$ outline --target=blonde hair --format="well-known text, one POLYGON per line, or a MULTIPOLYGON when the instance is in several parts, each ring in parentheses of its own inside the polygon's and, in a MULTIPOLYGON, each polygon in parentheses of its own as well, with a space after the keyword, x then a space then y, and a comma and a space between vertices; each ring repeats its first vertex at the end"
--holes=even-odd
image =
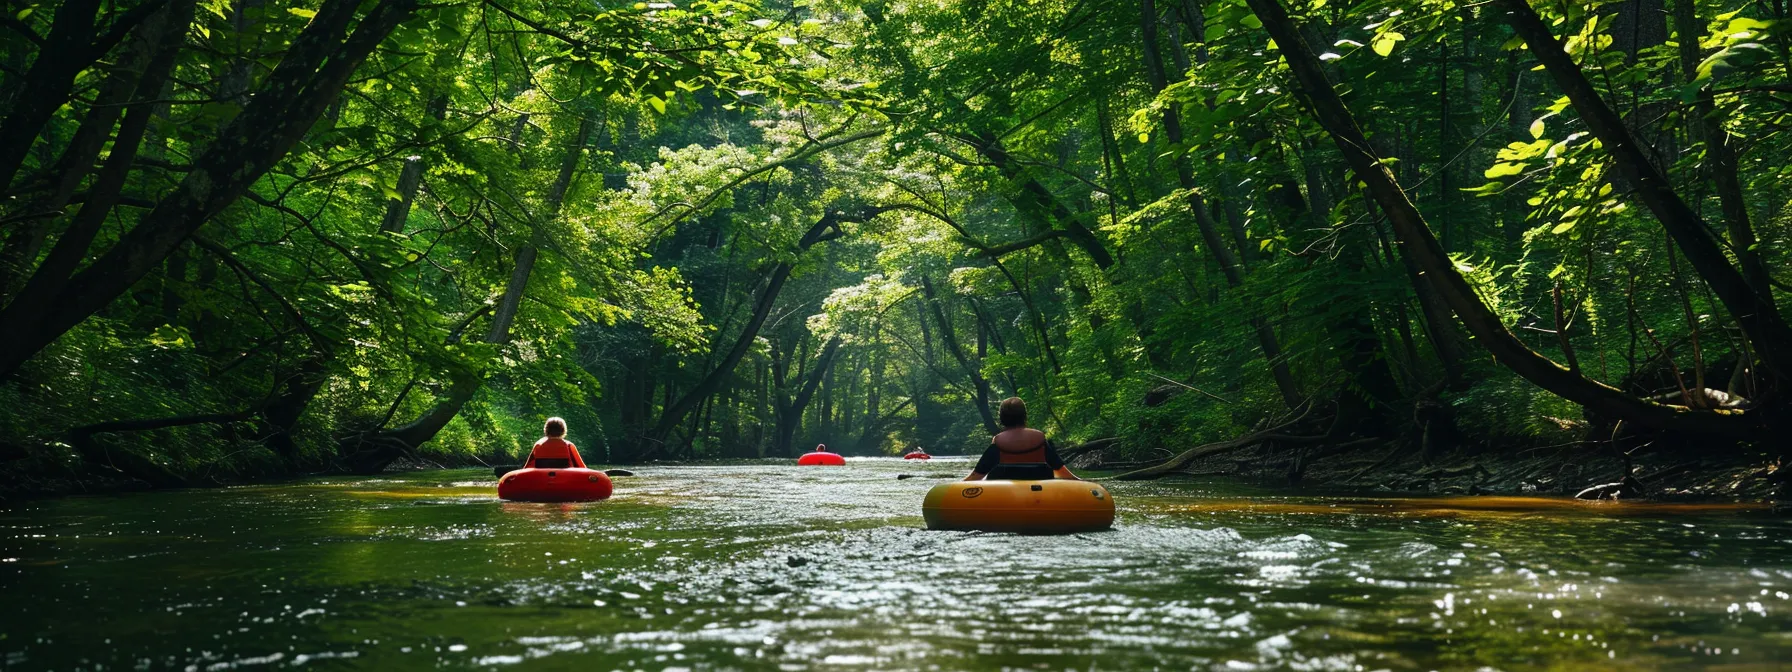
POLYGON ((559 417, 550 417, 545 421, 543 432, 545 436, 558 438, 564 436, 566 432, 566 425, 565 420, 559 417))

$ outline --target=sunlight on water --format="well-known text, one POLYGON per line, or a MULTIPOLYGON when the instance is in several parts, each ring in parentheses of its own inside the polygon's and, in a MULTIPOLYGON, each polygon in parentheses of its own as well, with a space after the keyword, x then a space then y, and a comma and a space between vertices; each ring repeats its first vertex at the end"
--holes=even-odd
POLYGON ((998 668, 1304 670, 1780 669, 1792 656, 1792 523, 1752 506, 1579 503, 1553 499, 1296 497, 1215 484, 1111 483, 1121 514, 1115 531, 1054 537, 923 531, 919 503, 928 487, 967 469, 963 460, 856 460, 845 469, 756 464, 641 468, 639 476, 618 478, 615 499, 586 505, 497 502, 490 479, 465 471, 32 502, 0 511, 0 665, 4 669, 247 669, 285 667, 944 669, 998 668))

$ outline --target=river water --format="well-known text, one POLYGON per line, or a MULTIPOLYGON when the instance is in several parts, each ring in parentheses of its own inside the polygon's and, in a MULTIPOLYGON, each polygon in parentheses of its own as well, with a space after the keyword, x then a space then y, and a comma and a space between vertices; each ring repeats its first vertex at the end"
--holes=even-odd
POLYGON ((1593 504, 1514 498, 1366 499, 1255 491, 1227 483, 1112 483, 1120 515, 1114 531, 1054 537, 925 531, 918 507, 929 486, 968 470, 966 461, 866 459, 836 469, 766 463, 648 467, 617 481, 614 499, 571 505, 500 503, 489 471, 441 471, 231 488, 63 498, 0 508, 0 669, 516 668, 521 669, 1036 669, 1369 670, 1788 669, 1792 660, 1792 520, 1745 508, 1593 504))

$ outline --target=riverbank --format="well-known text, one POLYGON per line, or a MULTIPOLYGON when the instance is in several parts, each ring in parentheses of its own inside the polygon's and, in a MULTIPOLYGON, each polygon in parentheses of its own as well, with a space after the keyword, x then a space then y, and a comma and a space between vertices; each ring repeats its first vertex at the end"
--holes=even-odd
MULTIPOLYGON (((1292 492, 1360 493, 1367 495, 1481 495, 1571 497, 1602 485, 1623 483, 1624 461, 1614 454, 1573 445, 1494 453, 1451 453, 1426 461, 1416 451, 1395 446, 1360 450, 1350 456, 1313 461, 1304 465, 1297 485, 1289 477, 1294 457, 1284 451, 1253 449, 1196 461, 1173 480, 1192 476, 1225 479, 1292 492)), ((1789 469, 1769 457, 1738 454, 1728 456, 1663 453, 1633 455, 1634 480, 1620 488, 1587 493, 1587 498, 1674 501, 1788 502, 1789 469)), ((0 468, 0 505, 62 496, 110 494, 163 489, 145 481, 93 469, 79 471, 63 466, 48 473, 0 468)), ((218 474, 188 482, 185 487, 205 488, 255 484, 268 485, 341 474, 318 472, 240 476, 218 474)), ((386 473, 490 467, 491 459, 471 458, 407 459, 395 462, 386 473)), ((1071 460, 1075 468, 1096 471, 1090 475, 1099 479, 1118 473, 1095 452, 1071 460)), ((701 461, 687 464, 782 464, 775 461, 701 461)), ((685 464, 678 462, 649 462, 647 468, 685 464)))
MULTIPOLYGON (((1256 448, 1196 460, 1172 478, 1191 476, 1236 478, 1244 482, 1375 493, 1434 495, 1517 495, 1581 497, 1589 499, 1642 499, 1666 501, 1712 501, 1781 502, 1792 500, 1791 469, 1766 453, 1701 454, 1673 451, 1639 453, 1627 457, 1576 443, 1500 452, 1453 452, 1427 459, 1416 449, 1397 445, 1357 450, 1353 454, 1299 463, 1301 456, 1296 451, 1256 448)), ((1082 468, 1103 468, 1098 454, 1072 461, 1082 468)))

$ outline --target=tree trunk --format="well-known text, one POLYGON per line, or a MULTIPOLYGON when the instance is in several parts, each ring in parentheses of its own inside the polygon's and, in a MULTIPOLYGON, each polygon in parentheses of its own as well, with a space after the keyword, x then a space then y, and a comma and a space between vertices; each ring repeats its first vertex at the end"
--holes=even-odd
POLYGON ((1622 176, 1663 226, 1697 272, 1739 324, 1776 382, 1792 378, 1792 330, 1770 301, 1754 290, 1727 258, 1702 218, 1682 200, 1666 177, 1650 161, 1621 119, 1602 99, 1576 63, 1568 56, 1563 45, 1525 0, 1496 0, 1496 5, 1507 11, 1506 19, 1564 91, 1590 131, 1602 142, 1622 176))
POLYGON ((775 415, 775 425, 774 442, 768 454, 781 457, 790 456, 795 434, 802 424, 802 417, 822 380, 829 370, 842 342, 841 337, 835 336, 824 345, 811 368, 806 373, 794 397, 789 402, 780 404, 775 415))
MULTIPOLYGON (((482 387, 485 373, 478 369, 466 369, 451 375, 449 388, 426 413, 404 426, 353 437, 344 442, 344 463, 349 470, 356 473, 377 473, 397 458, 410 453, 434 438, 462 409, 482 387)), ((515 250, 513 270, 505 292, 493 312, 492 323, 483 340, 488 344, 501 345, 509 343, 511 327, 523 297, 538 254, 535 245, 522 245, 515 250)))
MULTIPOLYGON (((1410 255, 1395 253, 1389 245, 1388 256, 1397 256, 1418 301, 1426 333, 1442 369, 1446 386, 1455 387, 1462 381, 1463 365, 1469 347, 1455 321, 1448 303, 1442 299, 1434 285, 1426 280, 1423 274, 1410 255)), ((1373 194, 1365 194, 1365 205, 1373 212, 1375 201, 1373 194)), ((1376 232, 1386 246, 1386 241, 1381 224, 1376 222, 1376 232)))
MULTIPOLYGON (((1224 243, 1195 182, 1191 167, 1184 158, 1178 156, 1174 161, 1179 184, 1185 192, 1189 209, 1194 216, 1204 244, 1217 263, 1229 287, 1237 289, 1244 283, 1238 259, 1224 243)), ((1301 404, 1302 396, 1281 352, 1279 341, 1269 323, 1259 316, 1253 316, 1251 320, 1266 362, 1270 365, 1272 375, 1286 405, 1291 408, 1301 404)), ((1157 14, 1154 0, 1144 0, 1142 25, 1147 72, 1153 92, 1162 92, 1168 84, 1158 43, 1157 14)), ((1165 108, 1162 119, 1166 137, 1172 147, 1181 146, 1183 139, 1180 116, 1172 104, 1165 108)))
MULTIPOLYGON (((50 170, 52 183, 48 191, 0 222, 23 221, 6 239, 4 249, 0 253, 0 305, 14 293, 40 251, 54 221, 92 171, 92 167, 126 106, 135 96, 145 72, 159 47, 154 34, 167 22, 152 16, 137 28, 122 58, 112 67, 68 144, 50 170)), ((176 34, 176 47, 185 34, 176 34)), ((165 15, 172 10, 164 10, 158 14, 165 15)))
POLYGON ((0 319, 9 316, 19 319, 45 313, 67 288, 70 278, 87 255, 90 246, 118 201, 155 108, 155 101, 172 69, 192 18, 194 0, 178 0, 142 24, 142 37, 153 53, 136 87, 132 102, 125 110, 110 153, 88 191, 88 195, 76 215, 13 301, 0 314, 0 319))
MULTIPOLYGON (((1735 147, 1716 108, 1713 94, 1709 86, 1699 88, 1692 113, 1697 122, 1690 124, 1695 135, 1703 141, 1709 161, 1706 165, 1718 197, 1731 250, 1737 259, 1745 281, 1765 303, 1778 309, 1772 291, 1769 272, 1762 259, 1750 220, 1749 209, 1741 184, 1735 147)), ((1701 57, 1699 42, 1703 32, 1696 13, 1695 0, 1675 0, 1673 19, 1683 76, 1690 83, 1695 81, 1701 57)))
MULTIPOLYGON (((644 436, 636 454, 642 454, 650 448, 645 444, 664 440, 671 430, 704 399, 715 393, 750 349, 795 266, 793 260, 777 264, 768 275, 767 283, 755 304, 753 312, 734 343, 716 367, 684 395, 664 408, 658 422, 644 436)), ((831 209, 813 225, 799 241, 798 252, 806 251, 815 245, 845 235, 840 224, 848 222, 863 222, 883 212, 884 208, 866 208, 851 213, 831 209)))
MULTIPOLYGON (((0 191, 10 187, 31 148, 58 108, 70 101, 76 76, 102 54, 94 52, 92 43, 100 0, 66 0, 56 10, 50 30, 31 67, 25 74, 22 89, 8 102, 12 110, 0 124, 0 191)), ((7 11, 14 12, 9 3, 7 11)))
POLYGON ((1470 330, 1498 361, 1533 383, 1601 415, 1657 429, 1675 429, 1735 436, 1755 435, 1762 430, 1754 414, 1728 410, 1703 411, 1651 403, 1571 372, 1533 351, 1509 331, 1497 315, 1483 303, 1447 257, 1436 237, 1386 165, 1365 149, 1371 145, 1327 79, 1319 62, 1278 0, 1246 0, 1273 37, 1305 94, 1316 120, 1331 134, 1344 157, 1389 217, 1404 253, 1410 257, 1470 330))
MULTIPOLYGON (((399 199, 388 199, 386 211, 382 219, 380 230, 388 233, 402 233, 421 183, 421 179, 426 167, 421 156, 411 156, 406 158, 395 189, 399 195, 399 199)), ((437 121, 445 119, 447 100, 446 96, 439 96, 429 101, 427 112, 430 117, 437 121)))
POLYGON ((0 312, 0 377, 6 377, 62 334, 101 309, 158 266, 199 227, 234 202, 292 148, 330 104, 353 73, 395 27, 414 13, 418 0, 380 0, 348 35, 358 3, 351 0, 328 0, 300 34, 250 103, 193 162, 193 170, 128 232, 49 300, 21 295, 12 303, 28 300, 47 308, 29 316, 0 312))
POLYGON ((971 362, 967 357, 959 343, 951 323, 945 314, 929 278, 923 275, 921 279, 923 291, 934 318, 938 324, 940 335, 945 347, 958 363, 973 385, 975 392, 973 400, 986 429, 992 434, 998 432, 998 426, 990 407, 990 391, 988 383, 981 373, 980 364, 971 362))
MULTIPOLYGON (((455 417, 483 385, 486 372, 478 368, 454 372, 451 376, 448 389, 428 412, 403 427, 351 436, 339 448, 349 469, 359 473, 377 472, 397 458, 414 450, 429 441, 455 417)), ((512 272, 503 295, 493 311, 492 323, 484 339, 487 344, 500 345, 509 344, 510 333, 539 254, 538 247, 533 241, 516 247, 512 272)), ((572 174, 569 169, 561 174, 567 184, 557 183, 547 196, 545 217, 554 218, 559 216, 572 174)), ((584 139, 582 135, 564 150, 563 165, 575 166, 584 149, 584 139)), ((537 239, 543 234, 532 230, 531 239, 537 239)), ((539 228, 539 222, 530 222, 531 228, 539 228)))

